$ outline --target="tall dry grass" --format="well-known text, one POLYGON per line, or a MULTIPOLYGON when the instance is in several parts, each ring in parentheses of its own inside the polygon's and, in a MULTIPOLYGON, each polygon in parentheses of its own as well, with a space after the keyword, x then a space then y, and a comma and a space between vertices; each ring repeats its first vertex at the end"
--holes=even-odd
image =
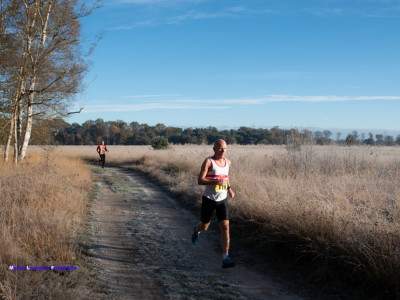
POLYGON ((55 150, 44 150, 38 147, 30 149, 28 159, 16 167, 10 164, 0 163, 0 266, 0 295, 6 299, 67 299, 78 298, 78 293, 85 293, 83 289, 79 288, 80 284, 78 278, 82 273, 77 263, 79 256, 76 237, 88 213, 88 195, 91 185, 91 174, 89 168, 79 159, 59 156, 55 150), (49 267, 52 266, 76 266, 77 270, 65 272, 47 271, 9 270, 9 266, 32 267, 49 267))
MULTIPOLYGON (((233 221, 256 226, 257 232, 251 237, 261 242, 272 239, 294 245, 302 255, 344 264, 350 272, 355 271, 368 281, 384 285, 394 291, 400 296, 400 163, 400 149, 396 147, 367 147, 307 146, 288 148, 281 146, 244 146, 228 145, 227 157, 233 162, 229 178, 237 196, 229 202, 233 221)), ((187 205, 200 206, 202 187, 197 185, 197 178, 201 164, 206 157, 212 154, 212 146, 175 146, 168 150, 156 151, 147 146, 108 146, 107 163, 129 165, 148 173, 159 181, 167 185, 171 191, 185 196, 187 205)), ((97 159, 96 146, 86 147, 58 147, 56 151, 72 156, 81 156, 94 161, 97 159)))
MULTIPOLYGON (((396 291, 399 296, 400 288, 400 150, 396 147, 371 147, 303 146, 300 151, 279 146, 228 146, 227 156, 232 162, 230 180, 237 196, 229 203, 234 221, 256 224, 258 230, 254 238, 261 240, 273 237, 296 245, 301 253, 309 256, 345 264, 349 271, 356 271, 371 282, 378 282, 396 291)), ((197 185, 197 177, 202 162, 208 155, 212 155, 212 146, 174 146, 171 150, 155 151, 147 147, 110 147, 109 161, 114 163, 135 162, 135 167, 149 173, 158 180, 168 185, 171 191, 185 195, 187 200, 199 206, 202 187, 197 185)))

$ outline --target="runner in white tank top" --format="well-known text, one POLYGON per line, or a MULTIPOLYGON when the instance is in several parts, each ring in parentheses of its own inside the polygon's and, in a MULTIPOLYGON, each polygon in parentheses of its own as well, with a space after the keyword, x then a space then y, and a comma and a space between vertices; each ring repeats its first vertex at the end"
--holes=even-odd
POLYGON ((215 209, 218 218, 221 235, 221 246, 223 254, 222 268, 227 268, 234 267, 235 263, 231 261, 228 255, 230 241, 229 228, 229 215, 228 210, 227 195, 233 198, 235 194, 230 186, 229 178, 228 175, 231 162, 224 157, 227 149, 226 142, 223 140, 217 140, 213 145, 214 155, 208 158, 203 162, 198 179, 198 185, 205 185, 205 189, 203 195, 201 213, 201 222, 193 227, 192 243, 197 246, 200 232, 205 231, 208 229, 213 212, 215 209))
POLYGON ((221 201, 227 198, 228 190, 228 184, 229 176, 228 178, 229 170, 229 166, 228 159, 224 158, 224 166, 219 166, 213 158, 209 157, 208 159, 210 159, 212 164, 212 169, 206 173, 206 180, 217 181, 221 179, 226 180, 223 185, 206 185, 204 190, 203 195, 208 198, 215 201, 221 201))

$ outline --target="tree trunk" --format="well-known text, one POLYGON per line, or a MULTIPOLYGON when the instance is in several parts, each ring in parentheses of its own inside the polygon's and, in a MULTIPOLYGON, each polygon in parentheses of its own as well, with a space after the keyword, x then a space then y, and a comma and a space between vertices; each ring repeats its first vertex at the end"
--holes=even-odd
MULTIPOLYGON (((30 90, 28 95, 27 112, 27 116, 24 139, 21 147, 21 151, 19 154, 19 159, 24 161, 31 136, 33 121, 33 106, 35 95, 34 90, 36 86, 36 66, 38 62, 40 56, 46 42, 49 17, 53 7, 53 1, 49 1, 49 6, 47 11, 42 21, 42 29, 40 33, 40 42, 36 50, 36 57, 34 61, 32 61, 33 67, 32 74, 30 80, 30 90)), ((31 52, 32 39, 29 39, 28 47, 28 52, 31 52)), ((35 16, 39 11, 38 6, 35 12, 35 16)))
POLYGON ((12 117, 10 127, 9 133, 8 135, 7 142, 4 153, 4 161, 7 162, 8 162, 9 158, 9 153, 11 145, 12 137, 13 139, 14 127, 14 117, 15 119, 14 113, 12 113, 12 117))
POLYGON ((18 116, 17 121, 18 129, 17 136, 19 149, 18 147, 18 153, 22 152, 21 151, 22 143, 23 123, 22 118, 22 103, 20 102, 18 106, 18 110, 17 115, 18 116))
POLYGON ((18 157, 19 159, 18 150, 18 134, 17 121, 17 117, 15 114, 14 119, 14 152, 14 165, 17 166, 18 164, 18 157))
MULTIPOLYGON (((32 75, 30 79, 31 82, 30 87, 30 91, 28 97, 28 101, 26 121, 25 134, 24 140, 21 148, 21 152, 19 154, 19 159, 24 160, 26 156, 26 152, 28 148, 29 142, 31 138, 33 121, 33 104, 35 97, 35 92, 33 92, 36 86, 36 66, 38 62, 40 56, 46 42, 47 34, 47 29, 51 12, 53 8, 53 1, 49 1, 49 6, 42 20, 42 30, 40 33, 40 42, 36 51, 36 57, 33 62, 33 66, 32 75)), ((29 44, 29 53, 31 49, 30 46, 32 45, 32 41, 30 39, 29 44)), ((38 7, 36 12, 40 12, 38 7)))
POLYGON ((20 154, 19 155, 20 160, 24 160, 26 156, 27 148, 28 147, 31 135, 33 122, 33 103, 34 95, 35 94, 31 93, 28 98, 27 115, 27 119, 26 123, 24 140, 22 145, 20 154))
POLYGON ((32 131, 34 116, 42 114, 46 118, 53 118, 50 113, 66 117, 63 101, 69 100, 80 91, 83 76, 87 70, 87 65, 81 54, 79 45, 81 29, 79 19, 89 15, 97 6, 100 0, 95 0, 92 8, 86 8, 86 0, 75 1, 67 0, 30 0, 6 1, 0 0, 0 33, 8 31, 15 33, 15 39, 7 40, 10 45, 2 54, 0 63, 10 69, 10 86, 15 94, 15 99, 9 99, 8 104, 11 110, 11 120, 10 130, 3 159, 8 160, 11 152, 11 143, 14 143, 14 159, 15 163, 25 158, 32 131), (3 7, 13 13, 8 22, 3 22, 8 12, 3 12, 3 7))

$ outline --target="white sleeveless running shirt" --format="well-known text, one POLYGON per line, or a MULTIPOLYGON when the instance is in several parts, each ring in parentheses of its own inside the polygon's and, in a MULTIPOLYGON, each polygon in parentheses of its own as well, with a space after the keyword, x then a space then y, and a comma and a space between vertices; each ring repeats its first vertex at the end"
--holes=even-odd
MULTIPOLYGON (((203 195, 208 198, 215 201, 221 201, 227 198, 227 190, 228 184, 227 181, 225 185, 206 185, 204 190, 203 195)), ((216 162, 210 156, 209 158, 212 163, 212 170, 206 174, 206 179, 213 180, 217 180, 225 178, 228 179, 229 168, 229 164, 227 159, 225 157, 225 166, 223 167, 218 166, 216 162)))

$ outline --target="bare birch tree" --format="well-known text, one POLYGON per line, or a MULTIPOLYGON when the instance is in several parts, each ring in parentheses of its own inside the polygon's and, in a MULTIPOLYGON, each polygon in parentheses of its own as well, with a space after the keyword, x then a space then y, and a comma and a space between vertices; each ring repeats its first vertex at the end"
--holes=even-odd
POLYGON ((83 55, 81 47, 82 43, 80 19, 88 15, 100 4, 96 0, 91 7, 87 8, 87 2, 75 0, 31 0, 9 1, 1 0, 1 20, 5 20, 0 27, 2 36, 1 41, 9 43, 8 47, 0 47, 2 60, 0 69, 2 81, 6 83, 8 92, 4 93, 3 102, 6 101, 9 121, 9 132, 5 150, 4 159, 8 160, 12 140, 14 140, 14 164, 25 158, 31 135, 33 123, 36 116, 49 117, 64 116, 68 114, 67 109, 69 101, 82 90, 83 79, 88 67, 85 54, 83 55))

